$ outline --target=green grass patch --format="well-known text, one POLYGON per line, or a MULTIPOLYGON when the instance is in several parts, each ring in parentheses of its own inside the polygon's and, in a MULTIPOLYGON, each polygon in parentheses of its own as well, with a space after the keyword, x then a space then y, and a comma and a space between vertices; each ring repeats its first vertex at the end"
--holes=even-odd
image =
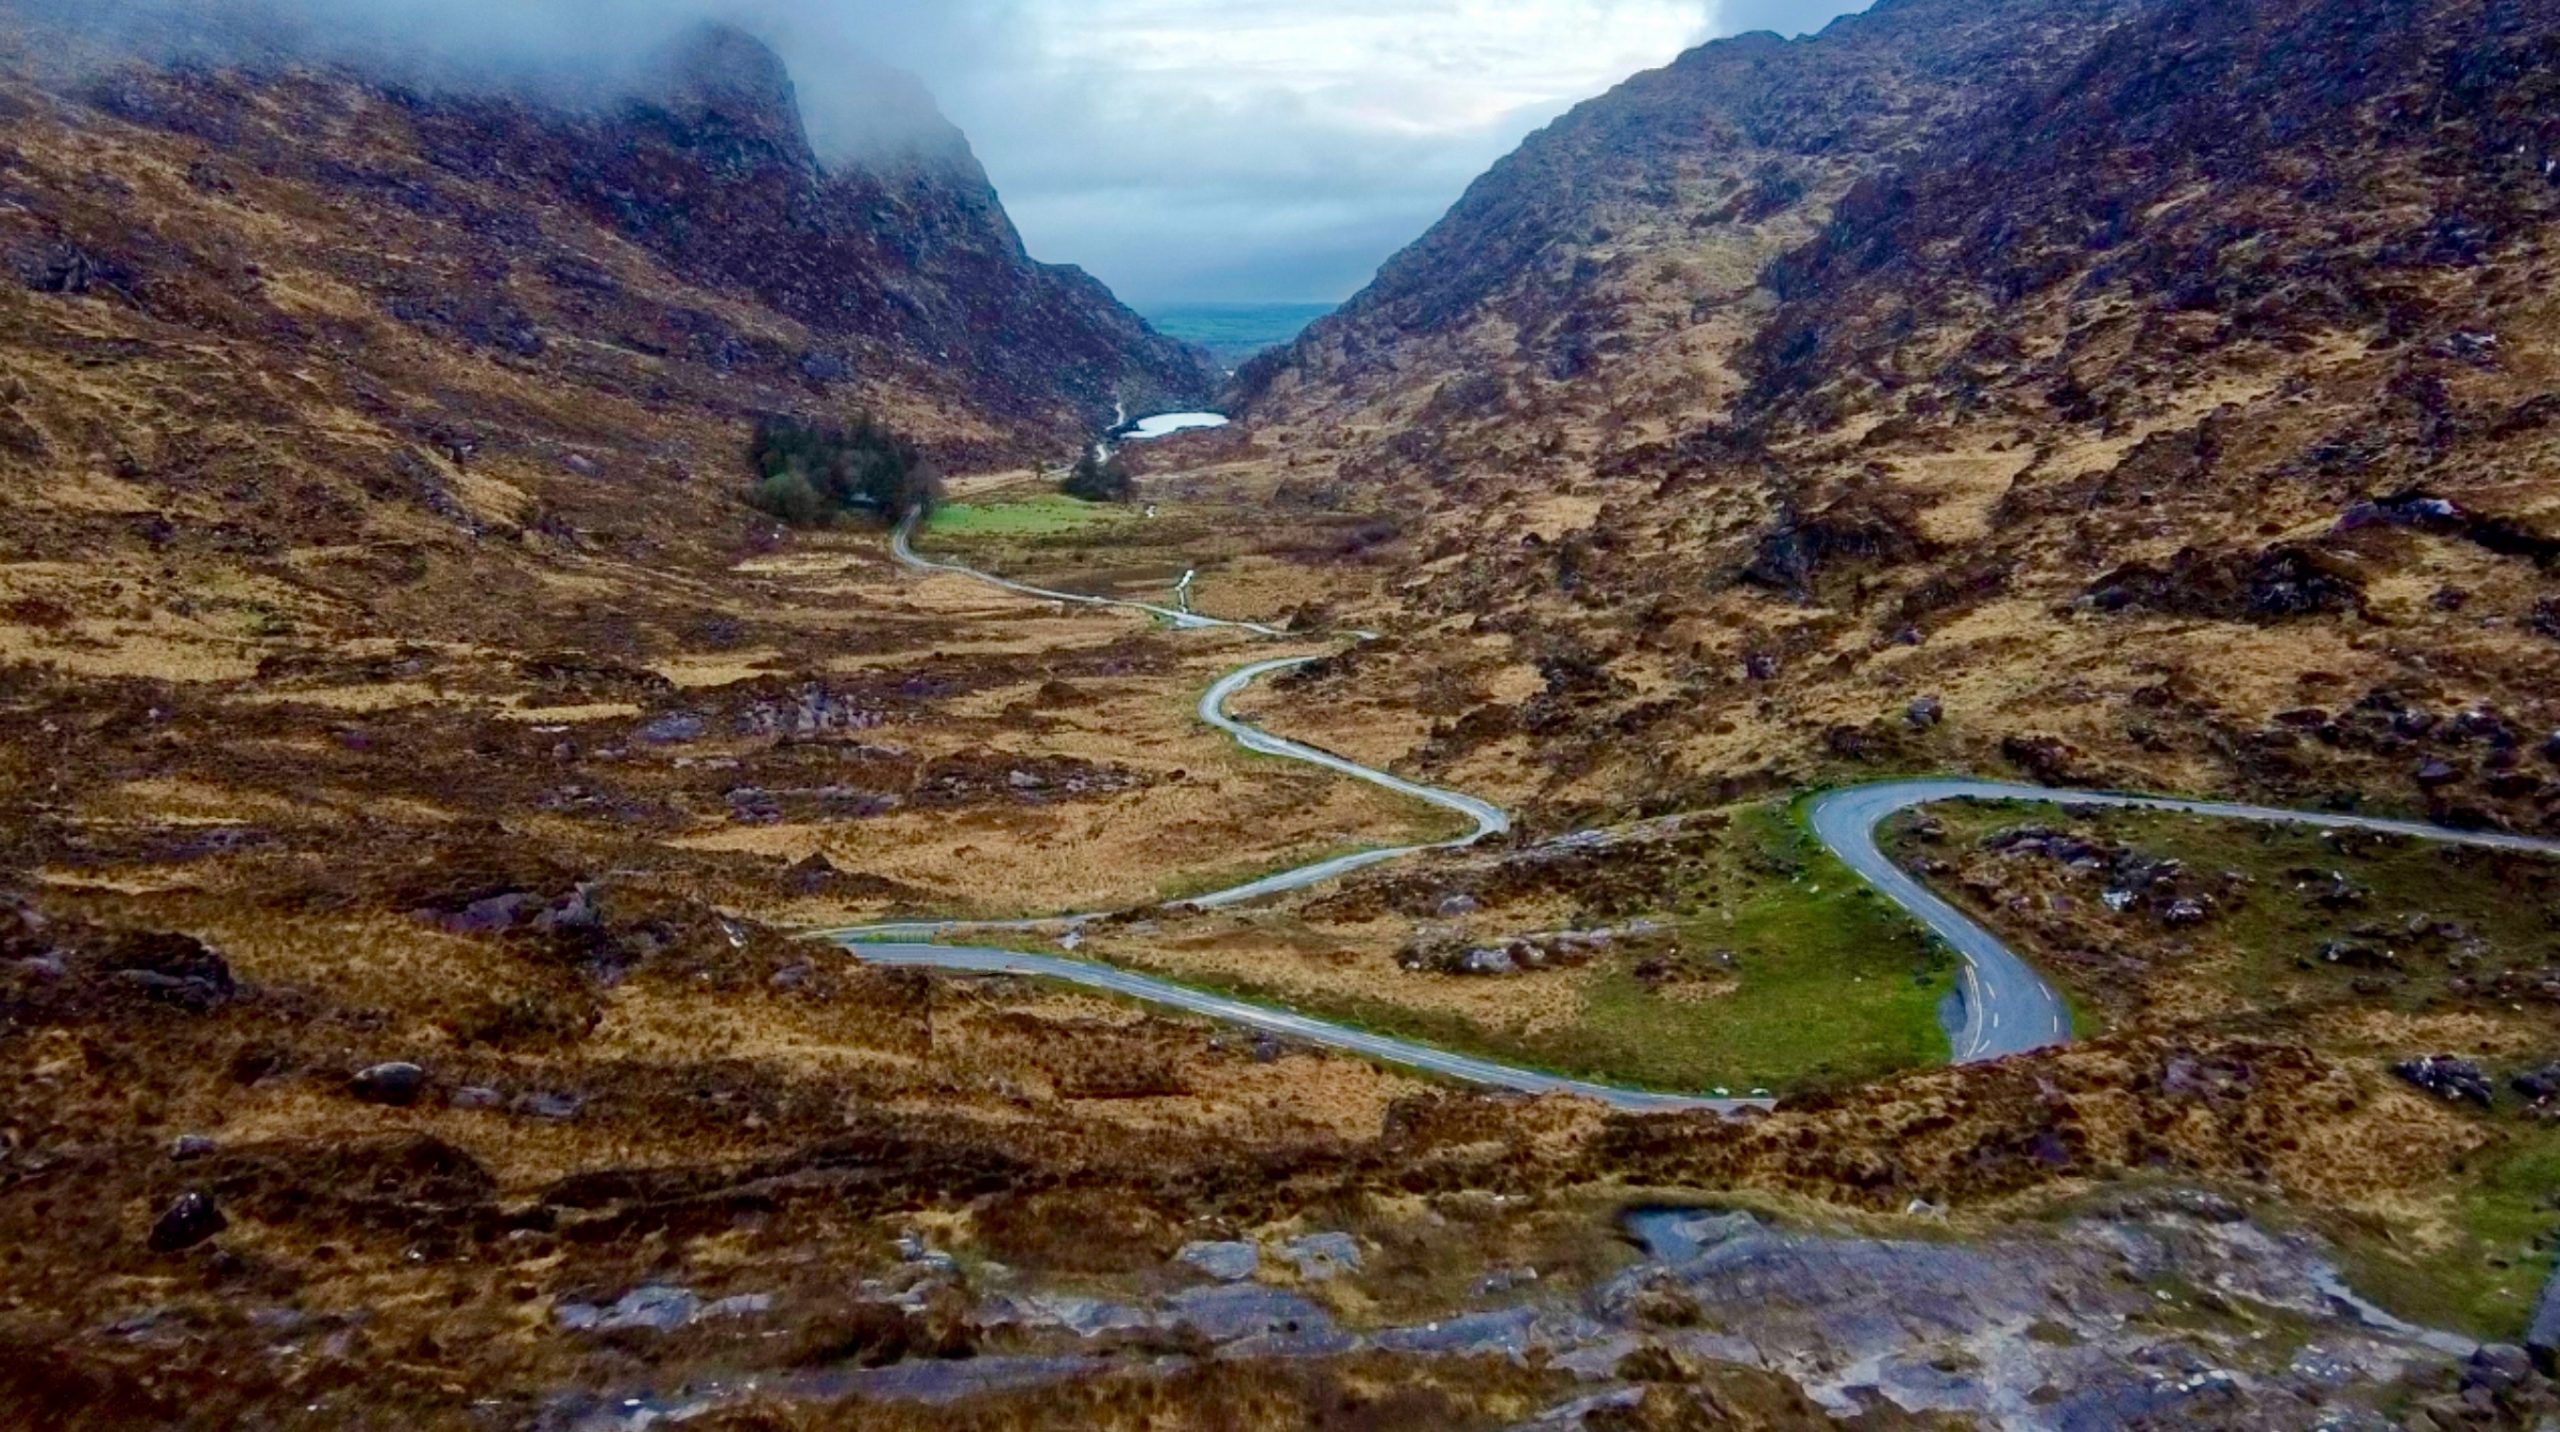
POLYGON ((1710 905, 1679 922, 1689 951, 1731 951, 1738 985, 1731 994, 1693 1001, 1668 1000, 1647 990, 1629 969, 1612 969, 1594 990, 1563 1054, 1570 1063, 1623 1070, 1644 1081, 1678 1087, 1787 1088, 1854 1083, 1947 1059, 1950 1048, 1937 1016, 1959 968, 1952 954, 1819 847, 1792 808, 1762 807, 1742 812, 1734 823, 1728 854, 1737 866, 1710 905))
POLYGON ((2363 1227, 2329 1228, 2341 1248, 2344 1273, 2355 1290, 2403 1318, 2490 1341, 2517 1341, 2523 1334, 2540 1291, 2553 1272, 2552 1242, 2560 1231, 2560 1128, 2500 1119, 2501 1143, 2473 1158, 2454 1199, 2454 1237, 2446 1247, 2423 1250, 2392 1240, 2384 1230, 2363 1227))
POLYGON ((1575 1018, 1522 1028, 1494 1027, 1453 1013, 1413 1007, 1382 996, 1302 995, 1279 983, 1230 978, 1214 983, 1220 993, 1285 1007, 1367 1030, 1574 1078, 1683 1093, 1788 1091, 1861 1082, 1900 1070, 1944 1062, 1950 1050, 1937 1016, 1958 969, 1953 955, 1823 852, 1788 807, 1771 806, 1742 811, 1691 888, 1666 891, 1666 913, 1691 957, 1732 953, 1733 989, 1686 999, 1655 991, 1637 976, 1633 956, 1603 956, 1575 1018))
POLYGON ((937 508, 926 525, 927 535, 952 539, 1048 537, 1142 521, 1142 510, 1119 504, 1091 503, 1052 493, 987 504, 949 503, 937 508))

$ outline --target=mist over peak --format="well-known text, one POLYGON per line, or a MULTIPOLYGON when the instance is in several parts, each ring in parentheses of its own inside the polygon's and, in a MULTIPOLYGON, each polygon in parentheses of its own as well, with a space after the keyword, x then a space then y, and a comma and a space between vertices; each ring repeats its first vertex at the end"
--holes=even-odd
POLYGON ((826 163, 975 163, 964 138, 916 76, 883 62, 862 37, 901 31, 893 4, 832 6, 822 25, 777 0, 529 0, 8 0, 0 9, 46 31, 18 61, 56 81, 89 77, 128 63, 264 69, 303 65, 346 69, 374 82, 433 92, 502 97, 564 111, 606 109, 633 102, 767 114, 801 134, 817 158, 826 163))

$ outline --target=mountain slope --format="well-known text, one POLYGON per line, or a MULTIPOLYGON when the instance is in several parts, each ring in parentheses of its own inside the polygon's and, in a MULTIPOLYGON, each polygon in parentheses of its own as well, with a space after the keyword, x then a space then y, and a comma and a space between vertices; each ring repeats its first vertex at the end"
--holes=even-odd
MULTIPOLYGON (((1197 400, 1213 381, 1200 354, 1156 335, 1082 272, 1032 263, 964 140, 947 129, 882 160, 825 168, 809 146, 789 78, 771 53, 739 32, 710 28, 668 53, 632 96, 584 108, 544 108, 505 94, 408 90, 280 62, 221 69, 124 65, 50 93, 22 91, 18 114, 94 148, 112 175, 117 147, 147 144, 187 177, 166 214, 112 202, 76 208, 47 183, 28 183, 38 202, 12 217, 13 250, 32 283, 70 252, 144 310, 185 323, 208 317, 180 292, 226 287, 219 311, 253 342, 291 327, 294 299, 277 285, 216 276, 224 257, 280 238, 363 309, 348 319, 401 324, 575 384, 675 377, 725 405, 923 408, 949 441, 1049 450, 1110 419, 1115 405, 1197 400), (289 206, 297 222, 278 235, 257 216, 289 206)), ((54 42, 39 30, 20 39, 19 54, 39 60, 54 42)))
MULTIPOLYGON (((1605 346, 1582 376, 1522 375, 1503 302, 1439 312, 1410 302, 1414 257, 1346 316, 1261 377, 1254 414, 1299 441, 1302 492, 1400 513, 1409 534, 1409 601, 1450 635, 1413 657, 1417 689, 1489 631, 1549 677, 1535 698, 1459 712, 1413 755, 1446 768, 1525 761, 1523 784, 1562 812, 1911 768, 2021 771, 2048 779, 2374 803, 2473 823, 2560 824, 2560 705, 2545 675, 2560 646, 2560 500, 2551 398, 2560 344, 2550 244, 2560 204, 2551 103, 2560 15, 2504 0, 2178 1, 2135 8, 2066 57, 2037 29, 2015 31, 2042 59, 1982 51, 1984 81, 1913 145, 1832 162, 1842 192, 1794 246, 1734 285, 1692 285, 1541 312, 1601 333, 1638 331, 1688 297, 1704 320, 1684 330, 1711 381, 1666 388, 1657 349, 1605 346)), ((1660 203, 1641 264, 1671 270, 1722 238, 1687 239, 1681 205, 1660 203)), ((1910 0, 1868 18, 1919 36, 1960 8, 1910 0)), ((1513 211, 1579 213, 1574 186, 1550 180, 1509 200, 1513 211)), ((1480 198, 1416 254, 1467 252, 1480 198)), ((1490 189, 1518 189, 1547 136, 1490 189)), ((1621 95, 1566 128, 1606 129, 1621 95)), ((1818 56, 1851 26, 1798 47, 1818 56)))
POLYGON ((1430 421, 1558 411, 1639 421, 1722 401, 1739 385, 1732 353, 1751 328, 1760 269, 1810 238, 1851 185, 1919 152, 1942 129, 2013 89, 2049 80, 2143 0, 2061 6, 2033 0, 1964 5, 1895 0, 1794 43, 1763 33, 1707 44, 1584 105, 1535 136, 1476 183, 1439 226, 1386 264, 1370 287, 1287 351, 1268 356, 1239 375, 1238 398, 1251 412, 1274 418, 1407 422, 1435 395, 1430 421), (1463 369, 1469 382, 1440 392, 1440 380, 1463 369))

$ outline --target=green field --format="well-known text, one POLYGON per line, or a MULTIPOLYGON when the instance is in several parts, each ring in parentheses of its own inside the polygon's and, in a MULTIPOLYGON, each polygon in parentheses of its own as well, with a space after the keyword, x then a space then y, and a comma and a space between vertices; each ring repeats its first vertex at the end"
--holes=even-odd
POLYGON ((1950 1050, 1937 1015, 1957 973, 1954 957, 1817 846, 1791 809, 1762 807, 1737 817, 1713 892, 1682 892, 1703 908, 1684 911, 1678 927, 1688 948, 1732 951, 1740 985, 1728 996, 1681 1004, 1652 995, 1627 969, 1611 969, 1594 990, 1579 1021, 1552 1038, 1550 1058, 1568 1068, 1608 1071, 1645 1084, 1692 1091, 1711 1087, 1788 1089, 1861 1082, 1903 1069, 1944 1062, 1950 1050))
POLYGON ((1086 502, 1052 493, 988 504, 950 503, 936 509, 924 529, 929 536, 952 538, 1008 538, 1053 536, 1139 520, 1140 511, 1125 505, 1086 502))

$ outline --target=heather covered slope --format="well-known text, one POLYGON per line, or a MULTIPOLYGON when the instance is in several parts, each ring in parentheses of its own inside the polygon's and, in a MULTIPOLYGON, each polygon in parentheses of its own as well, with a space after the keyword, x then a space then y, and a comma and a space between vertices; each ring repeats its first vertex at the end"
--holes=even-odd
MULTIPOLYGON (((2022 771, 2042 777, 2376 804, 2541 827, 2560 805, 2544 743, 2560 719, 2547 673, 2560 620, 2553 482, 2550 103, 2556 18, 2541 7, 2487 3, 2258 4, 2144 5, 2072 54, 2014 27, 2050 67, 1988 49, 1969 103, 1906 148, 1874 156, 1802 239, 1730 287, 1695 285, 1694 352, 1720 376, 1678 394, 1657 386, 1676 365, 1604 349, 1586 376, 1558 382, 1517 355, 1456 357, 1466 335, 1510 329, 1498 303, 1370 351, 1393 360, 1326 369, 1319 333, 1256 403, 1263 438, 1297 444, 1299 490, 1317 501, 1400 513, 1419 572, 1405 590, 1474 646, 1489 629, 1550 676, 1536 699, 1455 711, 1425 749, 1449 770, 1509 768, 1558 807, 1698 797, 1887 768, 2022 771)), ((1656 226, 1639 267, 1669 275, 1719 241, 1656 226)), ((1595 306, 1593 332, 1662 311, 1680 284, 1595 306)), ((1819 54, 1857 32, 1847 25, 1782 50, 1760 39, 1700 52, 1819 54)), ((1395 277, 1330 330, 1336 340, 1384 312, 1395 277)), ((1869 18, 1910 26, 1945 8, 1913 2, 1869 18)), ((1416 253, 1464 251, 1462 218, 1416 253)), ((1551 182, 1524 199, 1570 213, 1567 189, 1551 182)))
POLYGON ((22 201, 10 216, 8 254, 31 290, 112 295, 147 317, 250 345, 323 346, 333 360, 362 364, 404 344, 453 349, 457 361, 503 366, 551 387, 670 399, 727 418, 758 409, 880 409, 954 455, 1051 451, 1110 421, 1116 406, 1198 401, 1213 380, 1200 354, 1156 335, 1083 273, 1033 263, 963 139, 947 127, 893 150, 828 168, 809 147, 789 77, 764 47, 736 32, 708 28, 666 56, 624 96, 550 109, 495 90, 414 90, 278 61, 222 68, 111 62, 49 75, 62 42, 40 26, 17 30, 11 111, 22 201))
POLYGON ((1582 106, 1533 137, 1479 180, 1440 224, 1384 266, 1372 286, 1288 350, 1267 355, 1239 375, 1238 398, 1260 416, 1447 426, 1543 406, 1625 422, 1668 421, 1725 400, 1736 385, 1735 350, 1757 320, 1759 270, 1813 237, 1844 190, 1909 158, 1975 110, 2062 73, 2111 25, 2143 8, 2139 0, 2060 6, 2033 0, 1964 5, 1889 2, 1805 41, 1755 34, 1703 46, 1582 106))

